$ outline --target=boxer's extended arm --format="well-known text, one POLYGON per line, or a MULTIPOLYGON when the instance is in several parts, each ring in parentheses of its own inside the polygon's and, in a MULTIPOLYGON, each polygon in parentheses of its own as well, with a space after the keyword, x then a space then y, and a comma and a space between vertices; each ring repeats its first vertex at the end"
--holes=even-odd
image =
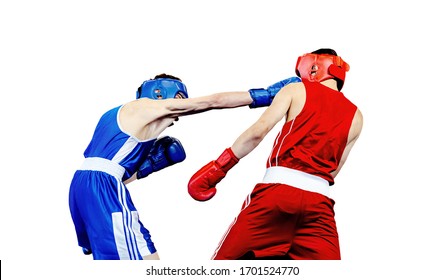
POLYGON ((252 89, 248 91, 241 91, 221 92, 210 95, 193 98, 181 99, 150 100, 145 98, 138 99, 132 107, 136 111, 141 112, 141 118, 146 123, 162 118, 174 118, 185 115, 197 114, 203 112, 214 109, 219 109, 234 108, 248 105, 251 108, 269 106, 278 92, 287 85, 291 83, 295 83, 301 80, 297 77, 292 77, 278 82, 270 86, 266 89, 252 89), (137 111, 137 108, 142 109, 137 111))
POLYGON ((179 116, 195 114, 214 109, 234 108, 248 105, 252 103, 252 99, 248 91, 235 91, 231 92, 222 92, 200 97, 184 99, 170 99, 162 100, 158 103, 162 108, 161 112, 164 116, 173 117, 179 117, 179 116))
POLYGON ((122 107, 119 115, 121 127, 127 132, 141 139, 147 139, 156 137, 176 120, 180 116, 195 114, 214 109, 234 108, 248 105, 253 101, 248 91, 238 91, 236 92, 222 92, 210 95, 200 97, 184 99, 176 99, 172 98, 161 100, 154 100, 147 98, 140 98, 127 103, 122 107))

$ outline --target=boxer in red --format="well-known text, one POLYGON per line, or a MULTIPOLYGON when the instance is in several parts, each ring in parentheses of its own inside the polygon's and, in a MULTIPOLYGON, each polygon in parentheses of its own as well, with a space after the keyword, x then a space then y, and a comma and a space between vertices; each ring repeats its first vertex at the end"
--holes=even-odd
MULTIPOLYGON (((296 74, 302 78, 302 82, 288 84, 282 88, 262 115, 254 124, 239 136, 232 146, 224 151, 218 159, 210 162, 193 175, 188 184, 188 192, 195 200, 204 201, 211 199, 216 193, 216 185, 237 162, 255 149, 271 129, 285 116, 286 121, 276 138, 267 163, 267 168, 263 181, 257 184, 245 201, 239 214, 226 232, 214 254, 213 259, 279 259, 324 260, 340 259, 339 241, 334 214, 334 202, 329 195, 329 189, 334 183, 334 179, 344 164, 362 129, 363 117, 359 109, 350 101, 341 92, 349 66, 333 49, 320 49, 299 57, 296 66, 296 74)), ((254 89, 250 91, 251 97, 255 95, 254 89)))

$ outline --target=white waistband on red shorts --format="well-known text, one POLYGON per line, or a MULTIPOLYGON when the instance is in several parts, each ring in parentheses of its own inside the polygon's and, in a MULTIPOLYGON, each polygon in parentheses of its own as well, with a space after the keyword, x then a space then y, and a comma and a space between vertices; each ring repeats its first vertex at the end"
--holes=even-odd
POLYGON ((329 191, 330 189, 329 182, 323 178, 290 168, 278 166, 268 167, 263 179, 263 183, 279 183, 288 185, 304 190, 321 194, 325 196, 329 197, 329 191))
POLYGON ((123 176, 125 172, 125 168, 120 165, 117 163, 107 159, 96 157, 92 157, 88 158, 85 158, 85 160, 79 170, 84 170, 101 171, 109 174, 117 178, 121 179, 123 176))

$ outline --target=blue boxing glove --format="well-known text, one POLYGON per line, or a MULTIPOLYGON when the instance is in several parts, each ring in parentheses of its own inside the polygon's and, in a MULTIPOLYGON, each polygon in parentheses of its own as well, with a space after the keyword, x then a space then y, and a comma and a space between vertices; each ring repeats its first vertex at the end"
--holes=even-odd
POLYGON ((249 91, 250 95, 253 100, 253 102, 248 106, 251 108, 256 108, 260 107, 269 106, 272 102, 272 101, 275 96, 282 88, 288 84, 297 82, 301 82, 301 79, 298 77, 291 77, 284 80, 278 82, 270 86, 266 89, 262 88, 250 89, 249 91))
POLYGON ((137 179, 143 178, 154 172, 158 171, 169 166, 173 165, 182 161, 186 158, 186 154, 182 145, 178 139, 169 136, 165 136, 155 141, 146 159, 141 166, 137 172, 137 179))

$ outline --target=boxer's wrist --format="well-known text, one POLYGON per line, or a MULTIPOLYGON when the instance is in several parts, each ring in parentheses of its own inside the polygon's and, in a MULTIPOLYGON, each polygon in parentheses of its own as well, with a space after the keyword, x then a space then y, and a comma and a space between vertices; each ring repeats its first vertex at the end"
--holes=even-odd
POLYGON ((228 148, 223 151, 223 152, 218 158, 216 161, 216 162, 225 173, 226 173, 239 162, 239 159, 236 157, 231 148, 228 148))

